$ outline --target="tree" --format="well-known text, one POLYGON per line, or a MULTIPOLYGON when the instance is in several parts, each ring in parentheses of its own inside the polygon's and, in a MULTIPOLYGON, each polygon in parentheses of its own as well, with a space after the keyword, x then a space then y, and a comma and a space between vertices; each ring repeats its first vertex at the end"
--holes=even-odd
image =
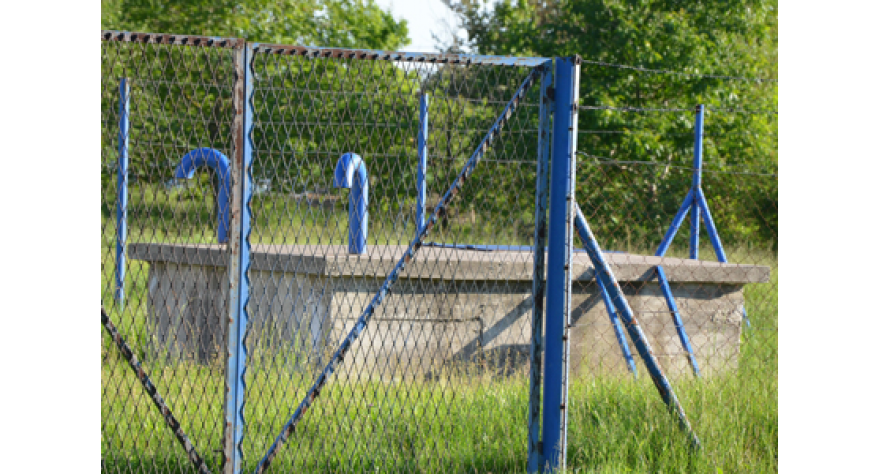
POLYGON ((407 22, 395 20, 390 12, 382 9, 372 0, 192 0, 178 1, 156 0, 102 0, 102 29, 215 36, 242 37, 254 42, 316 45, 349 48, 396 49, 409 44, 407 22))
MULTIPOLYGON (((447 0, 447 4, 457 13, 469 38, 461 41, 480 54, 554 57, 578 54, 586 60, 581 69, 581 110, 579 116, 578 150, 595 158, 580 158, 580 174, 594 181, 578 185, 578 199, 585 212, 606 216, 595 227, 605 240, 622 241, 623 222, 632 240, 655 241, 668 224, 690 182, 690 171, 674 172, 692 164, 694 105, 709 105, 704 146, 705 166, 721 171, 758 170, 773 174, 777 168, 777 82, 724 77, 776 79, 778 39, 777 1, 771 0, 733 0, 724 2, 665 0, 565 0, 558 2, 526 0, 504 0, 487 9, 484 2, 447 0), (664 166, 601 166, 596 161, 648 161, 664 166), (742 109, 765 111, 757 114, 733 112, 742 109)), ((758 237, 772 241, 776 238, 776 176, 746 182, 749 178, 706 181, 711 207, 717 206, 726 223, 719 227, 723 239, 741 241, 758 237), (757 180, 769 181, 763 186, 754 185, 757 180)))

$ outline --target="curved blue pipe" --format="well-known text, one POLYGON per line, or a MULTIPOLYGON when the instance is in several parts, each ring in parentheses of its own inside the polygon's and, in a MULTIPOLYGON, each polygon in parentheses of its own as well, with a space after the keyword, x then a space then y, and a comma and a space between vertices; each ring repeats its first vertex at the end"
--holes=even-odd
POLYGON ((351 189, 349 197, 349 253, 356 254, 366 254, 366 244, 368 232, 368 213, 367 209, 369 186, 366 166, 362 158, 357 153, 345 153, 340 158, 335 168, 333 186, 339 188, 347 188, 351 189))
POLYGON ((220 188, 217 193, 218 216, 217 237, 219 243, 226 243, 228 239, 228 233, 230 222, 229 194, 231 190, 231 180, 229 160, 223 153, 211 148, 200 148, 191 151, 184 155, 176 169, 174 177, 178 179, 191 179, 194 175, 197 168, 206 166, 217 172, 220 178, 220 188))

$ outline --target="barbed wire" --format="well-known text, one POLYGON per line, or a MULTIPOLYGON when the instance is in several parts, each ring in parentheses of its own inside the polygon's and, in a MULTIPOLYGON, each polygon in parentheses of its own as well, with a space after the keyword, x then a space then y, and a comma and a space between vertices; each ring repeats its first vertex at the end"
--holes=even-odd
MULTIPOLYGON (((595 164, 619 166, 632 165, 660 166, 672 169, 678 169, 690 171, 694 170, 693 166, 675 165, 668 163, 649 161, 627 160, 616 160, 611 158, 593 155, 580 151, 574 153, 584 156, 595 159, 595 164)), ((747 171, 731 171, 716 169, 709 167, 703 166, 702 171, 710 173, 734 175, 742 175, 761 176, 778 177, 778 173, 770 173, 751 170, 747 171)), ((738 167, 734 165, 727 167, 738 167)))
MULTIPOLYGON (((673 107, 659 108, 639 107, 623 106, 619 107, 600 105, 593 106, 583 105, 579 105, 578 110, 604 110, 626 112, 694 112, 696 107, 688 108, 673 107)), ((737 113, 753 115, 778 115, 778 109, 757 110, 736 108, 723 108, 710 106, 706 106, 707 110, 712 112, 733 113, 737 113)))
POLYGON ((640 66, 634 66, 587 60, 582 60, 583 63, 607 67, 632 70, 657 74, 662 74, 679 75, 704 79, 737 80, 747 82, 760 82, 777 83, 778 79, 762 78, 752 78, 741 76, 734 76, 690 73, 670 70, 645 68, 640 66))

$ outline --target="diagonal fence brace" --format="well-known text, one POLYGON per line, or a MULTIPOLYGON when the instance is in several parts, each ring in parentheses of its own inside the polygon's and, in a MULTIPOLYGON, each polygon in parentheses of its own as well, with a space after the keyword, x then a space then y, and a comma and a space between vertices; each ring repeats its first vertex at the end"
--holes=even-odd
POLYGON ((661 265, 657 265, 656 270, 659 285, 666 301, 668 307, 672 315, 679 338, 688 355, 688 359, 694 373, 697 377, 701 377, 700 370, 682 320, 665 273, 661 265))
POLYGON ((645 364, 651 378, 667 406, 676 413, 680 425, 690 438, 692 447, 696 449, 701 449, 701 444, 696 434, 692 429, 685 413, 649 344, 647 337, 638 322, 611 270, 603 256, 600 248, 584 217, 579 205, 575 202, 575 228, 581 239, 595 269, 597 279, 601 280, 611 297, 613 304, 618 311, 630 336, 645 364))
POLYGON ((637 369, 631 352, 627 343, 619 317, 606 288, 601 279, 596 279, 604 303, 610 319, 612 323, 616 338, 626 361, 630 372, 632 373, 634 378, 637 378, 637 369))
POLYGON ((530 87, 540 78, 545 68, 541 66, 533 69, 522 83, 467 162, 458 176, 434 209, 432 214, 396 265, 389 274, 377 293, 366 307, 352 329, 342 342, 336 352, 306 395, 256 468, 255 474, 259 474, 266 471, 277 454, 279 449, 295 430, 296 426, 317 397, 330 376, 368 324, 376 308, 380 305, 406 265, 411 262, 422 245, 423 241, 437 223, 439 216, 460 191, 480 160, 491 144, 495 140, 530 87))
POLYGON ((190 460, 201 474, 210 474, 210 471, 181 427, 179 422, 174 416, 169 408, 144 370, 136 356, 116 328, 102 306, 101 311, 101 320, 102 324, 134 372, 149 396, 162 415, 166 424, 172 431, 186 452, 190 460))

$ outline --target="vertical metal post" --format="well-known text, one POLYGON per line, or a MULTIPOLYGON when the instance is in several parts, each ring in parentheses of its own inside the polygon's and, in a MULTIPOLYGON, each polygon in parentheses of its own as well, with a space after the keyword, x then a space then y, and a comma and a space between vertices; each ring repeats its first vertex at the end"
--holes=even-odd
POLYGON ((419 96, 419 122, 418 145, 417 195, 416 224, 416 236, 420 235, 420 229, 425 226, 426 204, 426 180, 427 158, 428 118, 428 111, 429 97, 427 93, 422 92, 419 96))
POLYGON ((533 301, 531 326, 529 408, 528 433, 528 472, 532 474, 540 472, 543 461, 543 454, 540 444, 541 373, 542 367, 545 281, 545 255, 547 224, 547 192, 549 172, 550 140, 551 136, 550 121, 553 103, 550 91, 553 83, 552 62, 548 60, 545 64, 539 67, 543 68, 540 97, 538 150, 537 151, 535 221, 533 287, 532 291, 533 301))
MULTIPOLYGON (((693 182, 692 187, 693 193, 700 189, 701 183, 702 154, 704 106, 697 105, 696 110, 695 129, 693 182)), ((691 210, 690 259, 698 259, 699 253, 699 249, 700 207, 695 200, 692 203, 691 210)))
POLYGON ((247 274, 250 264, 250 243, 251 217, 250 202, 252 195, 252 181, 251 170, 253 146, 251 135, 253 124, 253 74, 252 63, 254 46, 240 39, 234 53, 236 73, 233 94, 234 107, 233 132, 234 150, 232 168, 233 196, 228 250, 229 260, 228 271, 229 284, 227 364, 224 415, 225 419, 223 449, 224 456, 223 473, 236 474, 242 471, 242 443, 244 423, 243 411, 245 390, 244 379, 246 352, 244 341, 248 317, 245 310, 249 294, 249 287, 247 274))
POLYGON ((117 195, 116 280, 115 298, 121 308, 124 304, 125 284, 125 273, 126 257, 125 250, 127 235, 127 203, 128 199, 129 137, 130 95, 130 84, 128 78, 122 78, 119 87, 119 128, 118 161, 117 168, 118 172, 117 195))
POLYGON ((555 70, 553 134, 552 139, 551 162, 547 275, 546 328, 542 441, 544 454, 544 465, 552 471, 564 470, 566 454, 566 428, 567 418, 571 269, 575 167, 575 155, 577 136, 577 107, 579 87, 580 57, 556 58, 555 70))

